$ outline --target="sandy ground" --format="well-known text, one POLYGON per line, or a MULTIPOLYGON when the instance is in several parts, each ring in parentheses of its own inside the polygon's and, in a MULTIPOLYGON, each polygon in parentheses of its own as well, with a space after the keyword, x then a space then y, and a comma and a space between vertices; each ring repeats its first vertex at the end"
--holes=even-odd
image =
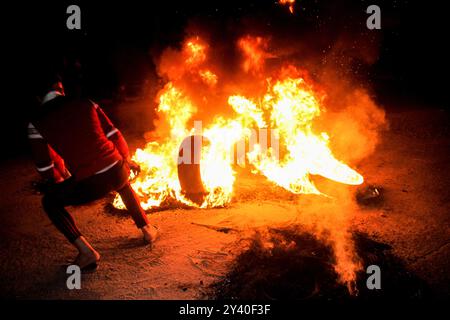
MULTIPOLYGON (((104 209, 108 200, 101 200, 90 205, 68 209, 74 214, 83 233, 103 255, 100 269, 92 274, 83 275, 81 290, 68 290, 65 285, 66 275, 62 265, 73 258, 76 252, 53 227, 40 206, 40 196, 33 193, 31 183, 37 176, 29 159, 19 158, 1 163, 0 169, 0 258, 0 297, 30 299, 199 299, 211 297, 208 287, 227 273, 236 257, 246 247, 240 243, 252 230, 267 226, 287 225, 298 222, 299 203, 298 196, 291 195, 261 178, 239 173, 236 185, 236 194, 232 203, 225 208, 206 210, 168 210, 152 213, 150 219, 161 231, 161 237, 152 251, 142 245, 140 235, 130 219, 104 209), (231 229, 216 229, 207 226, 224 227, 231 229)), ((450 123, 448 114, 438 110, 426 111, 388 112, 390 130, 383 135, 383 140, 374 155, 362 162, 358 168, 368 182, 383 187, 383 202, 376 206, 358 208, 353 220, 352 228, 392 247, 392 252, 402 260, 407 268, 427 283, 436 296, 449 298, 450 242, 449 224, 450 210, 450 123)))

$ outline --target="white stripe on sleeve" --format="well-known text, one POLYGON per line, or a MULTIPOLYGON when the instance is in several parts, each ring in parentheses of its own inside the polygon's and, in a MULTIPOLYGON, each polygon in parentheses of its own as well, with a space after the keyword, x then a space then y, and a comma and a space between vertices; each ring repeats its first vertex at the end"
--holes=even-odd
POLYGON ((108 138, 110 137, 119 131, 119 130, 115 128, 111 130, 111 131, 106 134, 107 139, 108 138))
POLYGON ((29 134, 28 137, 30 139, 43 139, 43 136, 38 133, 36 134, 29 134))
POLYGON ((37 170, 40 172, 44 172, 49 170, 53 168, 54 168, 54 164, 52 163, 51 165, 44 167, 37 167, 37 170))
POLYGON ((31 139, 43 139, 43 137, 39 132, 34 126, 32 123, 29 123, 28 128, 28 138, 31 139))

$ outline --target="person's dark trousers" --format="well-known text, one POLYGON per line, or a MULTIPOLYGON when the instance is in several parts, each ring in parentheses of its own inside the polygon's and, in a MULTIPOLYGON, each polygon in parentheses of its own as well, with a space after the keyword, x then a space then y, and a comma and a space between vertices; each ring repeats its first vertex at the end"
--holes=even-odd
POLYGON ((127 209, 138 228, 142 228, 149 223, 144 211, 140 205, 138 198, 128 181, 129 172, 126 164, 122 160, 110 169, 103 173, 97 174, 79 181, 71 178, 61 183, 53 185, 47 192, 42 199, 43 208, 53 223, 64 236, 72 243, 82 235, 77 226, 73 218, 65 208, 67 206, 71 206, 85 204, 102 198, 112 191, 117 191, 120 195, 127 209))

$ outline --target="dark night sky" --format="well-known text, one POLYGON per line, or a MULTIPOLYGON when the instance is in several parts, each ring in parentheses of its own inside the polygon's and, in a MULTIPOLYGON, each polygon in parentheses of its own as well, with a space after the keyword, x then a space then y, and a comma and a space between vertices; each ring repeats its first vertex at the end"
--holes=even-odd
POLYGON ((337 35, 367 33, 365 8, 371 4, 380 5, 382 12, 382 30, 378 31, 381 45, 377 61, 368 68, 368 76, 381 103, 387 100, 399 101, 399 105, 413 104, 428 107, 448 107, 447 89, 448 53, 445 43, 449 37, 445 23, 445 9, 440 1, 371 0, 367 1, 323 1, 297 0, 296 13, 292 16, 274 0, 234 1, 149 1, 53 1, 15 2, 11 8, 3 8, 6 15, 6 39, 12 43, 4 48, 12 53, 13 59, 5 61, 20 80, 21 92, 11 108, 9 103, 2 104, 2 130, 12 137, 5 149, 8 155, 23 150, 25 114, 33 98, 33 87, 41 73, 50 62, 61 61, 63 57, 81 60, 84 87, 88 94, 97 99, 110 96, 120 82, 125 82, 132 78, 136 81, 155 72, 150 53, 156 54, 169 45, 175 45, 183 38, 186 25, 192 21, 204 21, 221 37, 221 30, 233 25, 239 26, 241 21, 250 18, 268 30, 289 31, 300 39, 306 34, 329 38, 331 42, 337 35), (68 31, 65 25, 67 15, 65 11, 68 4, 79 4, 82 11, 82 31, 68 31))

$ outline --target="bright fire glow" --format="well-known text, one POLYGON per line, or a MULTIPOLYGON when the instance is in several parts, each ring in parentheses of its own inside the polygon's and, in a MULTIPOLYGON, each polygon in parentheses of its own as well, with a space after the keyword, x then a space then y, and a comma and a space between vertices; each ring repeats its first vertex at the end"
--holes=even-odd
POLYGON ((247 36, 242 38, 238 41, 238 45, 244 55, 243 69, 246 73, 251 71, 255 73, 260 71, 263 67, 264 61, 267 57, 266 49, 268 44, 268 40, 262 37, 257 37, 247 36))
MULTIPOLYGON (((144 149, 138 149, 132 159, 141 165, 141 173, 132 184, 139 196, 144 209, 161 206, 164 202, 175 200, 184 204, 203 208, 222 206, 231 201, 235 179, 235 172, 233 168, 235 164, 233 149, 238 142, 251 139, 252 130, 265 128, 277 133, 279 148, 283 152, 279 156, 273 147, 263 148, 257 143, 244 155, 253 172, 261 174, 274 183, 295 194, 321 194, 311 179, 311 175, 319 175, 344 184, 357 185, 363 183, 363 177, 344 163, 336 159, 329 147, 329 138, 326 132, 314 132, 313 127, 313 120, 320 116, 322 109, 322 95, 317 92, 305 77, 296 74, 281 76, 275 80, 267 81, 267 92, 261 97, 248 97, 233 95, 229 97, 228 102, 236 114, 232 117, 216 117, 212 124, 202 129, 201 133, 210 143, 203 146, 200 164, 202 182, 207 193, 201 205, 194 203, 184 196, 178 179, 177 168, 177 158, 181 142, 187 137, 198 132, 193 128, 192 123, 197 108, 189 97, 189 92, 184 92, 172 82, 168 82, 160 92, 158 98, 158 111, 166 121, 170 129, 170 136, 161 142, 152 142, 147 144, 144 149)), ((206 46, 198 37, 186 42, 183 51, 186 65, 200 65, 207 59, 206 46)), ((219 81, 218 76, 206 69, 199 69, 198 73, 206 84, 215 85, 219 81)), ((256 47, 248 44, 262 44, 262 38, 243 37, 237 44, 244 52, 250 52, 245 48, 256 47)), ((259 66, 250 62, 242 66, 246 71, 259 66)), ((113 204, 120 208, 125 207, 118 195, 113 204)))
MULTIPOLYGON (((295 194, 322 194, 311 179, 313 175, 319 175, 343 184, 356 185, 363 183, 363 177, 354 170, 334 156, 329 144, 330 138, 327 132, 316 131, 313 124, 325 110, 324 103, 325 94, 319 90, 306 73, 291 65, 269 73, 264 67, 265 59, 269 58, 268 41, 262 37, 244 36, 237 43, 237 47, 241 52, 243 59, 241 66, 243 79, 238 86, 225 77, 220 77, 212 71, 221 69, 211 64, 208 56, 209 46, 199 37, 188 38, 173 65, 178 72, 176 76, 170 77, 157 96, 158 114, 170 130, 165 139, 150 142, 142 149, 137 149, 132 159, 141 166, 141 173, 131 183, 138 196, 144 209, 156 208, 172 203, 202 208, 222 207, 232 200, 236 165, 246 166, 252 173, 262 175, 275 184, 295 194), (206 141, 201 148, 200 173, 204 189, 203 202, 194 201, 182 190, 178 175, 178 161, 180 146, 185 139, 193 135, 202 135, 206 141), (200 108, 199 101, 214 101, 215 93, 225 87, 232 89, 225 94, 226 106, 218 105, 218 109, 230 108, 231 116, 217 116, 210 122, 201 124, 202 128, 198 128, 197 113, 200 108), (247 85, 245 77, 261 79, 259 93, 253 95, 244 90, 247 85), (261 132, 267 132, 265 142, 261 132)), ((333 221, 322 215, 312 220, 331 230, 331 240, 336 256, 336 269, 342 281, 349 284, 355 281, 355 272, 361 268, 354 260, 351 243, 346 232, 345 215, 336 214, 333 221)), ((113 202, 116 208, 125 208, 118 194, 113 202)), ((167 65, 172 67, 171 60, 167 65)))
POLYGON ((187 41, 184 48, 184 53, 186 57, 185 62, 189 65, 197 65, 205 61, 206 59, 206 51, 207 47, 198 36, 187 41))

